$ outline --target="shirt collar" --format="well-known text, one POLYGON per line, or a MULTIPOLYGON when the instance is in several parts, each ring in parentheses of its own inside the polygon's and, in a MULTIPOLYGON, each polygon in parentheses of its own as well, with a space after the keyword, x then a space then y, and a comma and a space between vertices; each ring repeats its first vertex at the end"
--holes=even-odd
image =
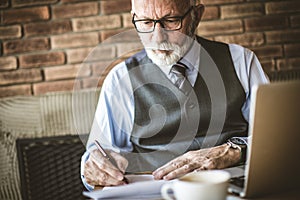
POLYGON ((181 58, 180 62, 186 65, 189 71, 192 71, 197 70, 198 72, 199 66, 199 62, 200 56, 199 58, 200 52, 200 46, 198 42, 194 40, 192 46, 182 59, 181 58))
MULTIPOLYGON (((186 74, 189 81, 191 82, 192 86, 194 86, 198 74, 200 61, 200 53, 201 45, 196 41, 198 40, 194 39, 191 47, 183 57, 179 61, 186 65, 188 69, 186 70, 186 74)), ((172 66, 173 65, 166 67, 159 67, 169 78, 170 74, 170 73, 172 66)))

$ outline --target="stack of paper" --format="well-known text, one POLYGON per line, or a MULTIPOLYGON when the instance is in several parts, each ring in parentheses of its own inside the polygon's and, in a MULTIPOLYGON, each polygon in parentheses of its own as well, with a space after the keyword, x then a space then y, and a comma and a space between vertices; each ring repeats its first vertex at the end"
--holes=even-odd
POLYGON ((169 181, 161 180, 154 180, 152 175, 128 175, 125 177, 129 180, 129 184, 120 186, 108 187, 106 187, 102 190, 97 190, 89 192, 85 192, 83 193, 84 195, 93 199, 126 199, 130 200, 135 199, 160 199, 161 197, 160 191, 163 184, 164 184, 169 181))

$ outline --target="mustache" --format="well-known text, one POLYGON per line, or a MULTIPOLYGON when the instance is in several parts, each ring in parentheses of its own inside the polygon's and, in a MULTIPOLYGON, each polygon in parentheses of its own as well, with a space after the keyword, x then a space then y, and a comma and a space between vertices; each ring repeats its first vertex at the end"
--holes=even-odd
POLYGON ((146 49, 159 50, 166 50, 173 51, 179 48, 180 48, 179 45, 168 42, 164 42, 160 43, 153 43, 149 44, 145 47, 146 49))

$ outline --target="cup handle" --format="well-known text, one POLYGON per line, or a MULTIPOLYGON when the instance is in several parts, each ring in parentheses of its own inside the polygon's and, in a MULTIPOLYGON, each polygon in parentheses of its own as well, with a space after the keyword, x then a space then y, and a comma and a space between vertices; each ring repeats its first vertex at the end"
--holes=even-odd
POLYGON ((171 183, 167 184, 164 184, 161 189, 161 193, 162 197, 166 200, 174 200, 170 195, 168 192, 171 191, 173 191, 173 184, 171 183))

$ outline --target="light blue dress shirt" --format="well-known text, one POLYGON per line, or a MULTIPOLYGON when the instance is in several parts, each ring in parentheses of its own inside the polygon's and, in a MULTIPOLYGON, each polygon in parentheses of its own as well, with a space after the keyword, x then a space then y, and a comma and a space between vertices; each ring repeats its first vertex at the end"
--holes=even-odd
MULTIPOLYGON (((82 157, 81 166, 81 173, 83 182, 88 190, 92 190, 93 186, 88 185, 83 178, 84 164, 88 158, 90 151, 94 149, 93 142, 96 139, 100 141, 104 148, 112 149, 117 152, 124 151, 132 151, 133 147, 130 139, 130 135, 134 121, 134 98, 130 80, 128 75, 128 71, 125 62, 122 62, 114 67, 107 76, 102 86, 97 108, 96 109, 94 120, 87 144, 87 150, 82 157)), ((269 83, 269 79, 264 72, 256 56, 251 50, 235 44, 228 44, 237 76, 241 83, 246 95, 246 99, 241 111, 244 117, 248 122, 249 118, 249 108, 251 100, 251 88, 255 85, 269 83)), ((198 42, 194 42, 191 48, 181 61, 188 67, 186 75, 192 86, 195 84, 198 74, 201 47, 198 42)), ((170 78, 170 70, 172 66, 168 66, 160 69, 170 78)))

